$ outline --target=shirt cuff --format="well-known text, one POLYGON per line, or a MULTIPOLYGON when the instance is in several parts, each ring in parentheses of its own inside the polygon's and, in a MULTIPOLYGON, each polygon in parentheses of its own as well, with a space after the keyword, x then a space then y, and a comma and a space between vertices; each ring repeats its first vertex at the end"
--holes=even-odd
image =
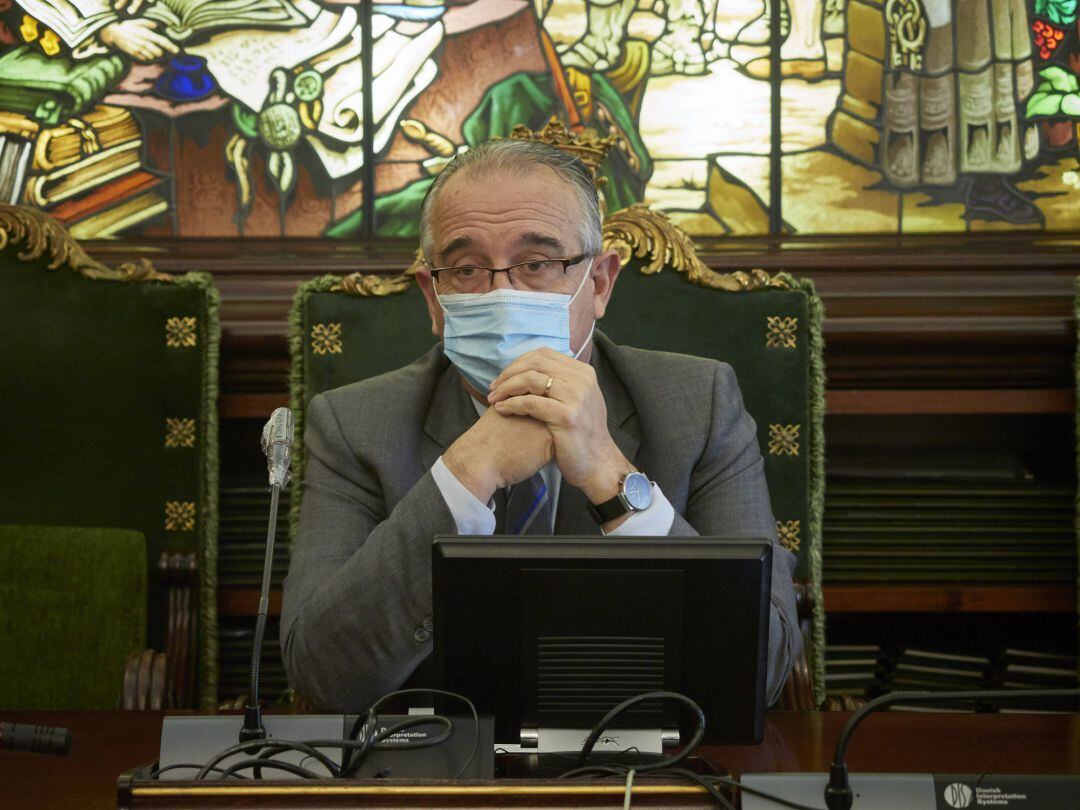
POLYGON ((477 499, 456 477, 447 467, 441 455, 431 467, 431 474, 452 515, 459 535, 494 535, 496 524, 493 500, 486 505, 477 499))
POLYGON ((655 482, 651 486, 652 502, 647 509, 633 513, 614 530, 605 533, 606 536, 668 536, 673 523, 675 512, 673 507, 655 482))

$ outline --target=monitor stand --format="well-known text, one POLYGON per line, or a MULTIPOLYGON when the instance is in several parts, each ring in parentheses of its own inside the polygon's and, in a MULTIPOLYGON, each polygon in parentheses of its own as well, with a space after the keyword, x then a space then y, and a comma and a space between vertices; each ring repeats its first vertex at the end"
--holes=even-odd
MULTIPOLYGON (((589 735, 590 729, 574 728, 534 728, 521 729, 521 745, 496 745, 496 771, 500 776, 516 778, 551 778, 578 767, 580 749, 589 735)), ((589 758, 589 764, 619 765, 629 767, 655 763, 668 756, 663 750, 676 747, 679 743, 678 729, 613 729, 600 736, 589 758)))
MULTIPOLYGON (((617 728, 607 730, 599 737, 593 749, 596 754, 621 752, 631 750, 647 754, 662 754, 663 750, 678 746, 680 739, 678 729, 627 729, 617 728)), ((561 752, 580 752, 592 729, 584 728, 522 728, 520 735, 522 752, 543 754, 561 752)))

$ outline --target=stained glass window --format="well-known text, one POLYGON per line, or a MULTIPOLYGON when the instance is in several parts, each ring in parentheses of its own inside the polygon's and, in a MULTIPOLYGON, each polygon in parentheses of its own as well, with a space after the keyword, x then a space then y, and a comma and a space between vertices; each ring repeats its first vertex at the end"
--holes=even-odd
POLYGON ((609 212, 640 201, 660 208, 697 237, 964 232, 997 229, 1080 230, 1080 34, 1076 0, 407 0, 395 3, 316 0, 0 0, 0 201, 35 204, 66 224, 79 237, 327 236, 346 239, 415 238, 420 200, 429 183, 453 155, 487 138, 506 136, 517 123, 539 130, 553 115, 573 130, 588 128, 615 138, 602 189, 609 212))

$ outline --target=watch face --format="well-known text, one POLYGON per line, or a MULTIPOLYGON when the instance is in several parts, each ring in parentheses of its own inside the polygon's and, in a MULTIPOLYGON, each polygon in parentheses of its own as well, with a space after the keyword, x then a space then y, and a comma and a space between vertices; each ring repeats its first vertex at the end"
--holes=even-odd
POLYGON ((626 476, 623 487, 623 492, 628 503, 635 510, 644 510, 651 504, 651 483, 645 474, 638 472, 633 472, 626 476))

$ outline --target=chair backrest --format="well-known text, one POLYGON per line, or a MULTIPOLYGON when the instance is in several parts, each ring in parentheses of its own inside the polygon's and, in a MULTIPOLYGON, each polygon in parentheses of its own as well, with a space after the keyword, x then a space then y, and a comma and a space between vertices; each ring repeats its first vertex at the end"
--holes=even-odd
MULTIPOLYGON (((608 311, 600 326, 616 343, 717 358, 734 366, 748 411, 755 418, 780 541, 798 557, 796 576, 808 584, 814 607, 810 659, 812 671, 819 674, 824 643, 824 619, 821 595, 821 525, 824 491, 823 456, 823 376, 821 328, 822 307, 811 283, 782 274, 771 278, 760 272, 723 277, 701 266, 645 273, 640 260, 629 254, 608 311)), ((307 404, 317 393, 404 366, 435 344, 421 292, 407 275, 391 279, 356 275, 344 278, 325 276, 302 285, 296 296, 291 320, 292 404, 300 438, 307 404)), ((294 455, 293 530, 298 523, 303 477, 302 442, 294 455)), ((605 224, 606 245, 618 247, 616 233, 605 224)), ((815 676, 815 687, 824 680, 815 676)))
POLYGON ((176 278, 156 272, 146 261, 113 269, 90 259, 57 223, 32 209, 0 205, 0 382, 3 390, 4 464, 0 466, 0 517, 1 523, 123 528, 145 535, 145 564, 149 572, 148 641, 162 649, 166 589, 156 572, 162 551, 196 552, 200 577, 198 643, 199 700, 205 706, 214 706, 216 681, 217 378, 218 298, 209 275, 193 273, 176 278))
POLYGON ((123 529, 0 525, 0 710, 115 709, 119 704, 122 674, 127 656, 145 648, 147 622, 145 606, 147 582, 146 539, 142 533, 123 529))

